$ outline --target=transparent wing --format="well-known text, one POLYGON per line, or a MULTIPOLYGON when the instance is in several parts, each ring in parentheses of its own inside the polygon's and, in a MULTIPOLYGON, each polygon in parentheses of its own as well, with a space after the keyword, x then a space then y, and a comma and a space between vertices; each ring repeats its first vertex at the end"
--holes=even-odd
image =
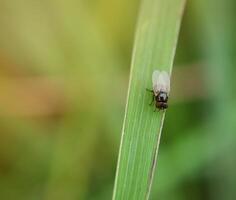
POLYGON ((157 90, 160 91, 166 92, 169 93, 170 91, 170 79, 169 74, 165 71, 161 71, 157 81, 157 90))
POLYGON ((155 94, 159 92, 157 89, 157 85, 160 73, 160 71, 156 70, 155 70, 152 75, 152 78, 153 90, 155 94))

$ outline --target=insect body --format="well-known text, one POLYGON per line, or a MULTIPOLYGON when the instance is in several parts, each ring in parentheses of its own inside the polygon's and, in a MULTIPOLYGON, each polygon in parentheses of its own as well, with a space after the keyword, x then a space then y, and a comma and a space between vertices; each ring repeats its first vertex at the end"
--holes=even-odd
POLYGON ((159 110, 163 110, 168 108, 168 97, 170 89, 170 79, 169 74, 165 71, 161 71, 155 70, 152 75, 153 91, 152 89, 153 95, 153 99, 152 104, 155 99, 155 105, 159 110))

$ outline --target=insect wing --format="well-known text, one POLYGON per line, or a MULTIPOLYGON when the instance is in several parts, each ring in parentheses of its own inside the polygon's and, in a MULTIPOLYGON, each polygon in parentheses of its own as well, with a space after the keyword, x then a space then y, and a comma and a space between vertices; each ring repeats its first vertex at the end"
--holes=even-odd
POLYGON ((170 79, 169 75, 166 71, 162 71, 162 73, 161 71, 157 81, 157 88, 160 92, 161 91, 169 93, 170 91, 170 79))
POLYGON ((159 93, 158 89, 158 85, 157 85, 160 74, 160 71, 156 70, 155 70, 152 75, 152 81, 154 94, 157 95, 159 93))

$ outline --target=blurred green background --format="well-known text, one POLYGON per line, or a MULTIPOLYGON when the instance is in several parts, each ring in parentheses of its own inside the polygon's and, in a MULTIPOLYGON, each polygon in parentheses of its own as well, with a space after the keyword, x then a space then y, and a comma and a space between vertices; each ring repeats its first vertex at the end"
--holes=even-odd
MULTIPOLYGON (((0 0, 0 179, 0 200, 102 200, 111 199, 126 98, 133 41, 140 1, 136 0, 26 0, 22 1, 12 0, 0 0)), ((236 3, 232 0, 199 0, 188 2, 183 19, 172 78, 172 87, 170 105, 167 113, 160 147, 158 165, 152 189, 151 199, 168 200, 236 200, 236 159, 235 155, 236 129, 236 72, 235 9, 236 3)))

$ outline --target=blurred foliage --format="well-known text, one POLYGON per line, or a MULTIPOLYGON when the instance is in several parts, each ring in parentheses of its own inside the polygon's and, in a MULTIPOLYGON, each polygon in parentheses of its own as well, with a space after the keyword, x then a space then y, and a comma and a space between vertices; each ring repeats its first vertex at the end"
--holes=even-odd
MULTIPOLYGON (((0 199, 4 200, 71 199, 87 199, 98 200, 111 199, 118 149, 123 118, 133 39, 138 10, 139 1, 75 0, 62 1, 50 0, 32 1, 1 0, 0 5, 0 112, 0 199)), ((180 36, 173 76, 171 102, 166 117, 162 141, 160 148, 160 156, 151 199, 177 200, 196 199, 232 200, 236 198, 235 145, 236 115, 235 92, 235 43, 234 10, 236 3, 232 0, 201 0, 188 2, 180 36)))

